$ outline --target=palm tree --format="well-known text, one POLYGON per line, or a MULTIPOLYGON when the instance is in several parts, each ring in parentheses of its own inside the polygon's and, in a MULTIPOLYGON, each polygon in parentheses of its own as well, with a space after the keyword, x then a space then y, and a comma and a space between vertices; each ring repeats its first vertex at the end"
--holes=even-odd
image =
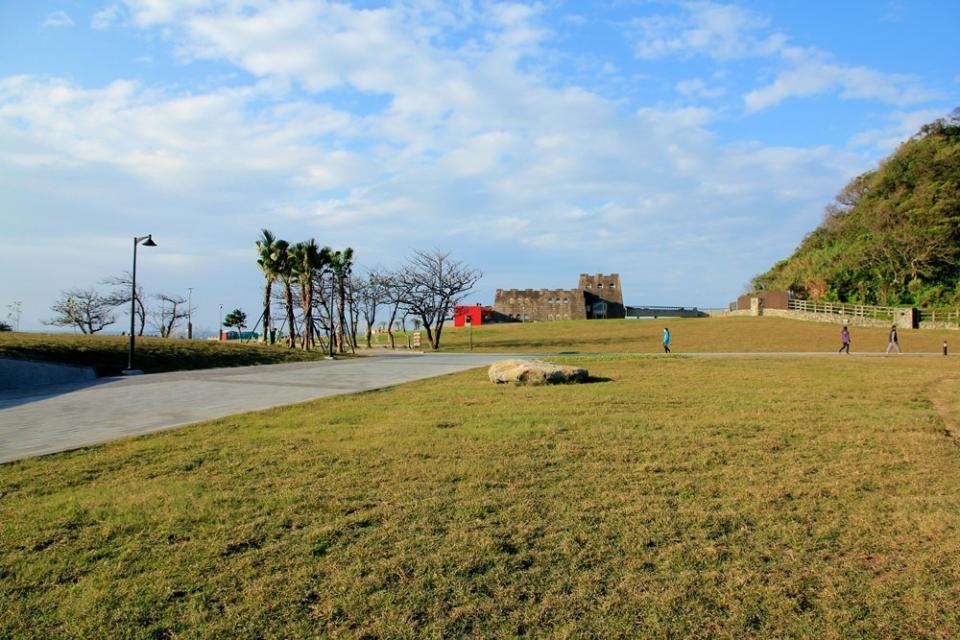
POLYGON ((352 270, 353 262, 353 249, 349 247, 344 250, 333 252, 330 256, 330 267, 334 275, 338 304, 339 333, 338 337, 339 349, 341 353, 345 352, 345 341, 346 319, 345 313, 346 295, 346 284, 352 270))
POLYGON ((276 260, 275 269, 278 277, 284 288, 284 293, 287 327, 288 327, 287 344, 288 348, 292 348, 295 344, 296 334, 293 294, 293 285, 295 278, 289 243, 284 240, 276 240, 276 260))
POLYGON ((263 334, 265 342, 270 342, 271 332, 271 299, 272 285, 279 277, 278 269, 279 265, 278 241, 270 230, 263 228, 261 232, 261 237, 255 242, 258 255, 257 265, 263 272, 265 277, 263 319, 263 334))
POLYGON ((314 343, 313 308, 314 282, 315 272, 326 267, 330 259, 330 250, 325 246, 322 250, 313 238, 308 241, 297 243, 290 248, 289 252, 291 261, 292 273, 300 288, 300 301, 303 314, 303 326, 301 344, 302 350, 308 350, 312 348, 314 343))

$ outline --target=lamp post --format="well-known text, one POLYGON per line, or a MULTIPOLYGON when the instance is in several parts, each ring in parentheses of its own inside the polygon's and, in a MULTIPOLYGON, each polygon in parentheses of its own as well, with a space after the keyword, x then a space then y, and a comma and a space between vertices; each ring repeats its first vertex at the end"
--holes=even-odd
POLYGON ((192 339, 192 287, 188 289, 188 319, 187 336, 188 340, 192 339))
POLYGON ((223 316, 222 312, 223 308, 222 302, 219 306, 219 316, 220 318, 218 328, 218 341, 222 341, 223 335, 222 337, 223 316))
POLYGON ((137 247, 141 243, 146 247, 154 247, 158 245, 152 240, 152 233, 145 236, 134 237, 133 252, 133 262, 132 275, 130 332, 129 339, 128 364, 127 368, 122 373, 125 375, 133 375, 143 373, 134 368, 135 330, 136 304, 136 269, 137 247))

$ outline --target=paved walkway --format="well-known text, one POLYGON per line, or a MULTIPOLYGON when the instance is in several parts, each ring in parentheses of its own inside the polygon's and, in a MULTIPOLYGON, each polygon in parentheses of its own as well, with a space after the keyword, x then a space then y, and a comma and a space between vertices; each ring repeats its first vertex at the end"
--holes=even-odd
POLYGON ((0 463, 8 461, 96 444, 125 436, 142 434, 232 414, 307 401, 316 398, 380 388, 482 366, 505 357, 501 354, 407 354, 377 356, 354 359, 166 373, 124 378, 101 379, 89 384, 79 384, 0 392, 0 463))

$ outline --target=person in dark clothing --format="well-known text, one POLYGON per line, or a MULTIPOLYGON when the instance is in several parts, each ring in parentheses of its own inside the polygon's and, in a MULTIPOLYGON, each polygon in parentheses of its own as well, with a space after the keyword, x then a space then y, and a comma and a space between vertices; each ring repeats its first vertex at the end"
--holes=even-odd
POLYGON ((897 353, 902 353, 899 343, 897 329, 896 325, 893 325, 890 332, 889 336, 889 340, 886 352, 888 354, 894 349, 896 349, 897 353))
POLYGON ((851 340, 849 331, 847 326, 844 326, 841 332, 841 346, 837 353, 846 352, 849 356, 850 352, 850 344, 851 340))

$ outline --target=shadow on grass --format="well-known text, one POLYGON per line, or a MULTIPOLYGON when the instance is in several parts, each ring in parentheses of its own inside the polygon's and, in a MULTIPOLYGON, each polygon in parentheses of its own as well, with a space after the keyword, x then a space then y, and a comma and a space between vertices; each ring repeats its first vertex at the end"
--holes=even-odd
POLYGON ((614 380, 613 378, 604 377, 600 376, 594 376, 590 375, 584 380, 579 384, 588 384, 603 383, 610 382, 614 380))

